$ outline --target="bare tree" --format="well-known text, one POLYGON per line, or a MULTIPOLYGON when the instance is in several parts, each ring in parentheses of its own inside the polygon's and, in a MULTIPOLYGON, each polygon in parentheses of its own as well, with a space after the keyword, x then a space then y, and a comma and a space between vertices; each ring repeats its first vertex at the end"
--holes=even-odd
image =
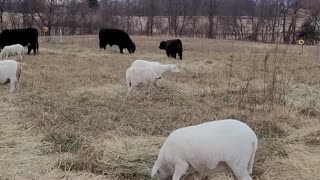
POLYGON ((4 11, 6 8, 6 6, 7 0, 0 0, 0 20, 1 32, 4 28, 3 21, 3 15, 4 11))
POLYGON ((209 0, 208 11, 208 23, 209 21, 208 38, 210 39, 214 38, 213 29, 214 29, 213 25, 214 27, 214 15, 216 14, 217 4, 217 0, 209 0))

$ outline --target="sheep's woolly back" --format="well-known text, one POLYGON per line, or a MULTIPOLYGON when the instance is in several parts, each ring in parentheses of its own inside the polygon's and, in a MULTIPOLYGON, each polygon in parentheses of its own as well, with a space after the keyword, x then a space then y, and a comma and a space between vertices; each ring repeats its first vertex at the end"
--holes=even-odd
POLYGON ((219 162, 226 162, 229 166, 236 168, 241 168, 244 174, 247 173, 251 174, 255 154, 257 147, 258 141, 256 136, 252 129, 245 124, 237 120, 228 119, 224 120, 214 121, 178 129, 172 132, 166 140, 160 150, 158 158, 155 163, 153 173, 155 173, 159 168, 174 171, 171 167, 175 167, 177 162, 181 162, 181 160, 188 163, 198 172, 205 172, 218 166, 219 162), (232 133, 230 133, 230 129, 232 129, 232 133))
POLYGON ((158 76, 162 76, 163 73, 168 71, 175 72, 179 72, 179 70, 175 64, 167 64, 163 65, 158 62, 152 62, 144 60, 136 60, 132 63, 131 67, 150 67, 158 76))

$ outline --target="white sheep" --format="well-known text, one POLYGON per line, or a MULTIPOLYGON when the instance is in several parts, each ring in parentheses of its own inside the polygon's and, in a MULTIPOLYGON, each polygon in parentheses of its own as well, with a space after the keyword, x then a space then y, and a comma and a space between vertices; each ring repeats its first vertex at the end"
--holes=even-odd
POLYGON ((21 73, 21 64, 13 60, 2 60, 4 61, 0 61, 0 82, 6 84, 10 82, 10 93, 12 93, 19 90, 19 86, 21 73))
POLYGON ((153 71, 157 73, 158 76, 162 76, 163 73, 168 71, 175 72, 180 72, 178 68, 175 64, 164 64, 166 65, 161 64, 158 62, 154 62, 143 60, 135 60, 131 65, 131 67, 147 67, 147 66, 153 69, 153 71))
POLYGON ((22 57, 24 48, 22 45, 18 44, 13 44, 15 45, 5 46, 2 50, 0 54, 1 58, 1 59, 10 57, 11 56, 19 55, 20 61, 22 61, 22 57))
POLYGON ((158 80, 162 78, 156 74, 150 67, 131 67, 127 69, 126 74, 126 78, 128 90, 128 92, 127 96, 129 96, 134 87, 136 87, 141 84, 148 86, 148 89, 149 93, 150 93, 152 85, 155 85, 158 80))
POLYGON ((166 140, 160 150, 158 158, 155 162, 152 170, 151 177, 157 176, 162 180, 166 180, 173 176, 172 180, 180 180, 181 178, 186 172, 189 166, 191 166, 195 172, 194 180, 201 180, 201 174, 206 175, 210 175, 215 174, 218 167, 228 166, 231 170, 236 180, 253 180, 250 176, 252 172, 254 159, 258 143, 257 137, 256 136, 252 129, 245 124, 237 120, 228 119, 205 123, 197 125, 178 129, 172 132, 166 140))

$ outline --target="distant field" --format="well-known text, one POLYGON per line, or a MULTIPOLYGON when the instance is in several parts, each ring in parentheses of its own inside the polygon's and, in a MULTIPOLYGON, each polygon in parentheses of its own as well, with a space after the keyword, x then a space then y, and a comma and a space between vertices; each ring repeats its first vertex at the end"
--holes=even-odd
MULTIPOLYGON (((280 46, 258 43, 186 38, 182 38, 184 49, 184 57, 182 61, 167 58, 164 51, 158 48, 159 42, 168 37, 154 37, 132 36, 138 48, 135 54, 129 55, 126 50, 124 55, 119 54, 119 47, 108 47, 106 51, 99 49, 97 36, 67 36, 61 45, 58 37, 53 37, 51 44, 40 39, 40 56, 26 56, 22 75, 21 92, 9 96, 9 86, 0 86, 0 179, 104 179, 113 180, 118 179, 145 180, 150 179, 150 171, 163 141, 174 129, 212 120, 234 118, 245 122, 252 127, 259 137, 259 146, 255 164, 253 177, 260 180, 279 179, 299 180, 304 179, 317 180, 320 176, 320 106, 318 102, 320 97, 320 67, 316 62, 315 47, 306 46, 303 55, 299 46, 280 46), (161 80, 159 88, 154 88, 148 97, 143 90, 137 91, 132 98, 126 99, 125 71, 135 59, 144 59, 176 64, 182 72, 178 74, 168 74, 161 80)), ((231 176, 217 175, 214 179, 232 179, 231 176)))

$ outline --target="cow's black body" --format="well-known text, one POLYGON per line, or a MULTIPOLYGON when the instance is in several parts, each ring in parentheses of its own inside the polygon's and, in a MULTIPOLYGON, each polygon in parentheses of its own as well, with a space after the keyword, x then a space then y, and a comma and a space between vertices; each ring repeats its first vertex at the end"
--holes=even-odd
POLYGON ((20 44, 23 46, 28 46, 28 53, 29 55, 32 49, 35 55, 38 51, 39 47, 38 40, 38 36, 39 34, 37 29, 33 28, 27 28, 25 29, 11 29, 9 30, 7 29, 1 32, 0 37, 0 48, 2 49, 6 46, 16 44, 20 44))
POLYGON ((182 60, 182 56, 183 48, 182 43, 180 39, 173 39, 175 40, 162 41, 160 44, 159 48, 167 51, 166 52, 166 53, 168 57, 176 58, 176 54, 178 53, 180 60, 182 60))
POLYGON ((108 45, 112 46, 113 45, 118 45, 120 50, 120 53, 123 54, 123 49, 126 48, 130 54, 135 52, 136 48, 135 44, 131 39, 127 33, 121 30, 117 29, 106 29, 102 28, 99 32, 99 42, 100 48, 102 48, 106 49, 107 44, 108 45))

